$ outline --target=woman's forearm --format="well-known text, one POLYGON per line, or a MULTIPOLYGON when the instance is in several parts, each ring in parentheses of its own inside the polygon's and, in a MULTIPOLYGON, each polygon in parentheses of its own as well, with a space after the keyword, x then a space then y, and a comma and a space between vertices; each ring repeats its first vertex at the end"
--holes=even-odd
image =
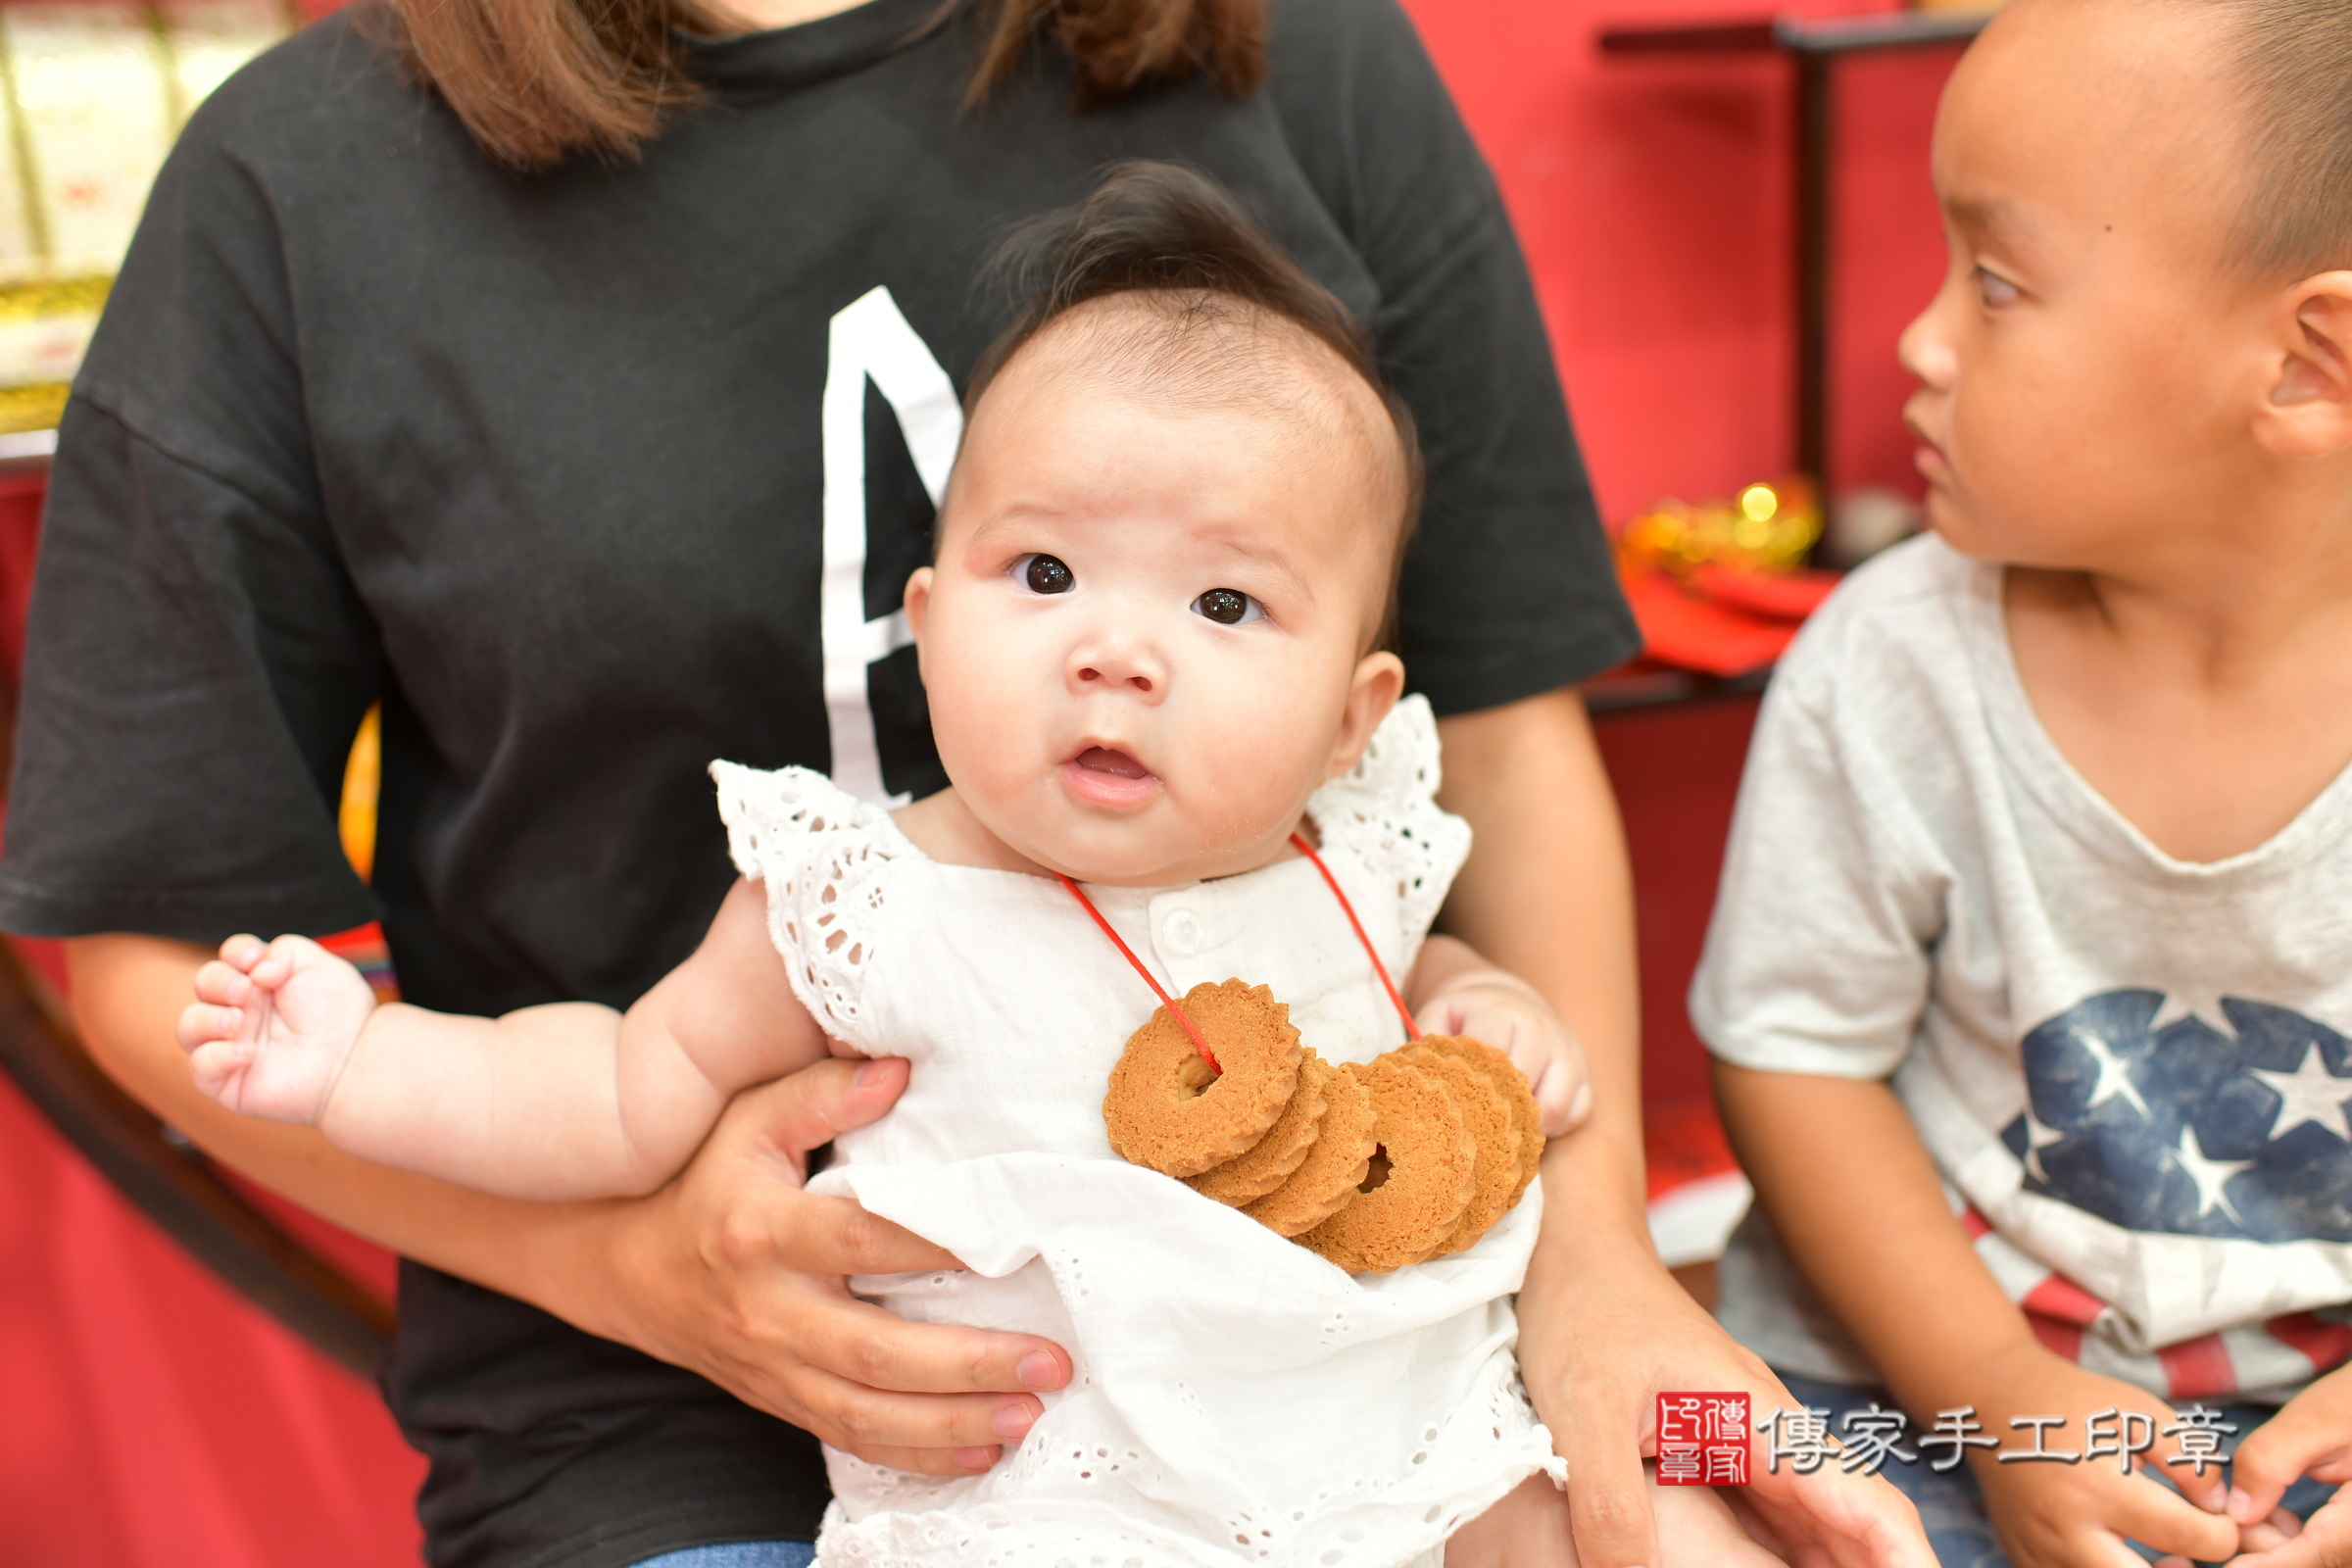
POLYGON ((1564 690, 1501 708, 1441 719, 1445 772, 1440 804, 1470 821, 1475 835, 1472 853, 1446 906, 1442 924, 1488 959, 1531 983, 1578 1035, 1590 1057, 1594 1096, 1591 1117, 1574 1135, 1552 1142, 1543 1159, 1547 1200, 1544 1238, 1530 1283, 1550 1266, 1570 1266, 1591 1248, 1654 1256, 1648 1240, 1642 1143, 1639 995, 1634 944, 1631 873, 1614 798, 1580 696, 1564 690))

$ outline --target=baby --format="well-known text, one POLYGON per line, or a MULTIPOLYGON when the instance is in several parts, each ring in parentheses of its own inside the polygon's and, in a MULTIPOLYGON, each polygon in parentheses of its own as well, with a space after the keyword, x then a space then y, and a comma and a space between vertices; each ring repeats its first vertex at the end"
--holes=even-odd
POLYGON ((2131 1548, 2270 1568, 2352 1563, 2352 1501, 2320 1502, 2352 1462, 2352 7, 2343 0, 2012 0, 1959 66, 1939 110, 1933 162, 1952 257, 1943 288, 1902 342, 1933 536, 1888 553, 1839 588, 1777 673, 1758 727, 1693 1012, 1713 1052, 1725 1113, 1770 1226, 1750 1223, 1724 1263, 1724 1320, 1824 1416, 1841 1409, 1882 1434, 1896 1402, 1916 1423, 1886 1473, 1920 1498, 1943 1561, 2060 1568, 2135 1563, 2131 1548))
MULTIPOLYGON (((1459 1254, 1357 1279, 1238 1210, 1111 1154, 1102 1114, 1106 1081, 1155 997, 1088 906, 1171 994, 1233 977, 1270 987, 1308 1045, 1332 1062, 1369 1061, 1405 1038, 1396 1007, 1509 1052, 1555 1134, 1573 1125, 1588 1094, 1579 1051, 1532 991, 1427 929, 1467 851, 1467 827, 1439 809, 1435 723, 1382 641, 1417 493, 1410 420, 1380 383, 1353 319, 1197 176, 1141 165, 1031 238, 1038 298, 973 375, 966 435, 942 510, 934 564, 912 574, 905 599, 951 789, 893 812, 856 801, 810 770, 713 766, 740 880, 697 952, 625 1012, 568 1003, 480 1020, 372 1004, 358 974, 303 938, 233 939, 202 973, 180 1031, 200 1086, 236 1110, 312 1123, 349 1152, 500 1194, 547 1200, 647 1192, 682 1166, 735 1092, 835 1054, 908 1057, 910 1086, 888 1117, 843 1136, 816 1189, 841 1193, 955 1252, 964 1271, 854 1280, 854 1291, 906 1318, 1038 1332, 1072 1352, 1071 1385, 1017 1413, 1008 1462, 980 1449, 963 1475, 913 1475, 828 1450, 836 1497, 819 1547, 825 1563, 1304 1563, 1381 1568, 1430 1561, 1458 1527, 1559 1463, 1516 1381, 1512 1306, 1541 1220, 1538 1189, 1459 1254), (1291 843, 1308 835, 1338 887, 1291 843)), ((1694 1561, 1764 1560, 1741 1541, 1694 1561)), ((1560 1507, 1547 1482, 1513 1506, 1560 1507)))

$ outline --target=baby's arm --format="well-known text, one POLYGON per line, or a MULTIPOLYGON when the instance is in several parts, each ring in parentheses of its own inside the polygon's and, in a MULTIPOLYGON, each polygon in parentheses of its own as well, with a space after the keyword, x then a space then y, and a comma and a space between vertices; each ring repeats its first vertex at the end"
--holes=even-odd
POLYGON ((1561 1137, 1583 1123, 1592 1105, 1591 1068, 1583 1047, 1542 996, 1518 977, 1490 963, 1466 944, 1450 937, 1431 936, 1402 986, 1404 999, 1424 1033, 1470 1037, 1508 1054, 1526 1076, 1539 1105, 1544 1136, 1561 1137))
POLYGON ((565 1003, 524 1008, 496 1019, 456 1016, 397 1004, 378 1008, 359 972, 305 938, 232 938, 197 977, 198 1002, 183 1011, 178 1033, 200 1089, 233 1110, 314 1125, 346 1152, 500 1196, 546 1200, 641 1194, 655 1189, 689 1158, 735 1091, 796 1070, 826 1054, 825 1037, 795 996, 764 927, 763 888, 739 880, 697 952, 623 1013, 595 1004, 565 1003))

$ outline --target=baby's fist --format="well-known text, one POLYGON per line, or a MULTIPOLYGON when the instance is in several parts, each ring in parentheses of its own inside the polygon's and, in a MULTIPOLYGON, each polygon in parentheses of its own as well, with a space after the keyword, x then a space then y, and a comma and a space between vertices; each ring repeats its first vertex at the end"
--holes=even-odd
POLYGON ((182 1010, 176 1032, 179 1045, 190 1054, 192 1077, 200 1091, 229 1109, 269 1119, 313 1124, 321 1118, 335 1083, 375 1003, 371 988, 356 968, 305 937, 288 935, 267 945, 251 935, 239 935, 222 944, 220 957, 199 969, 194 987, 198 1001, 182 1010))
POLYGON ((1501 971, 1484 968, 1445 986, 1424 1004, 1416 1023, 1427 1034, 1469 1037, 1506 1054, 1525 1075, 1539 1108, 1542 1128, 1546 1138, 1562 1137, 1584 1122, 1592 1102, 1588 1060, 1581 1044, 1534 988, 1501 971))

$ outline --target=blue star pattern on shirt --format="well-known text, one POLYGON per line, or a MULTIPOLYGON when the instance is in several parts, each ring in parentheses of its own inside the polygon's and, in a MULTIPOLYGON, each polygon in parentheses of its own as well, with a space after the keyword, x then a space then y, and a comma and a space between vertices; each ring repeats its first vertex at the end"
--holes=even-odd
POLYGON ((2025 1165, 2025 1191, 2048 1196, 2130 1230, 2275 1242, 2352 1239, 2352 1040, 2289 1008, 2230 997, 2185 1009, 2157 991, 2132 988, 2094 995, 2034 1028, 2020 1044, 2031 1107, 2002 1130, 2002 1141, 2025 1165))

